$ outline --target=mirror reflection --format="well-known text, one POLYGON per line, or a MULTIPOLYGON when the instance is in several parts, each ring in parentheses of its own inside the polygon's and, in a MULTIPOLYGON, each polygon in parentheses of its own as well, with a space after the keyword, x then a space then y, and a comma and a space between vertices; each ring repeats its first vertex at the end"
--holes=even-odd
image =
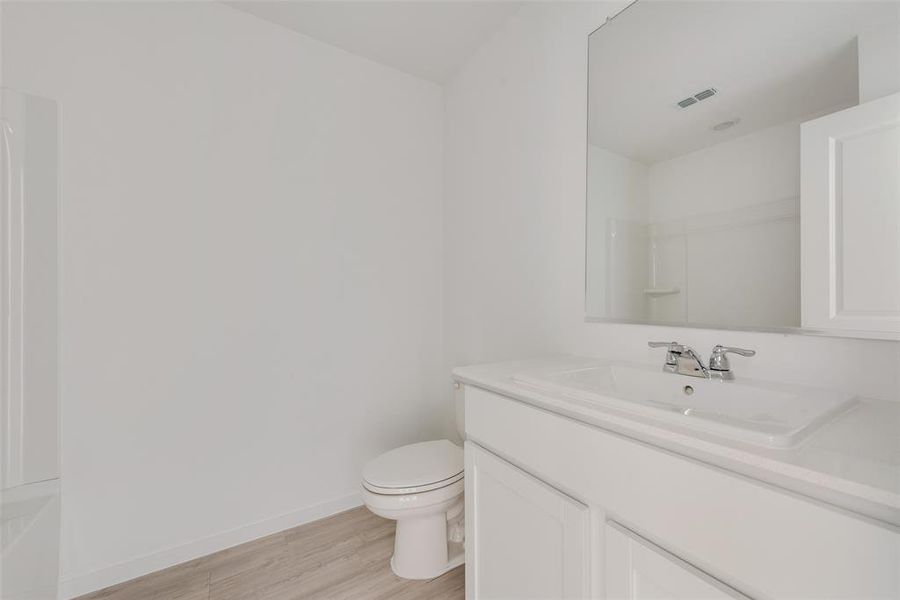
POLYGON ((800 234, 801 124, 858 105, 895 91, 900 33, 897 4, 873 2, 638 2, 590 35, 586 279, 588 317, 635 322, 763 329, 801 327, 801 238, 800 234))

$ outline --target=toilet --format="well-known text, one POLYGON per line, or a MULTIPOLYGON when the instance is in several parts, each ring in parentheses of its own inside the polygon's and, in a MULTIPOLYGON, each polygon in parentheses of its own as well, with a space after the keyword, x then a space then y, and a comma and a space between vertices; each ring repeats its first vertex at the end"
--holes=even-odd
POLYGON ((403 446, 382 454, 368 463, 363 470, 363 496, 365 505, 376 515, 397 521, 391 568, 397 576, 408 579, 432 579, 464 563, 463 532, 464 472, 464 453, 461 447, 448 440, 438 440, 403 446))
MULTIPOLYGON (((363 497, 365 505, 376 515, 397 521, 391 568, 398 577, 410 579, 432 579, 464 563, 464 453, 462 447, 446 439, 408 445, 388 451, 369 462, 363 470, 363 497)), ((458 384, 454 384, 455 422, 461 439, 465 438, 465 414, 463 390, 458 384)))

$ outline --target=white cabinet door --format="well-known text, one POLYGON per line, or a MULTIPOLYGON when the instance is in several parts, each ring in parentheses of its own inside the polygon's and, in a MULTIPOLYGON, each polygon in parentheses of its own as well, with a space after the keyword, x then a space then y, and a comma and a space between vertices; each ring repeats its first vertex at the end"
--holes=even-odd
POLYGON ((605 584, 607 600, 720 600, 740 598, 744 596, 617 524, 608 522, 605 528, 605 584))
POLYGON ((588 551, 590 536, 588 507, 543 483, 471 442, 466 442, 466 586, 468 600, 509 600, 586 598, 589 594, 588 551))
POLYGON ((894 94, 804 123, 801 128, 801 223, 802 323, 804 327, 879 338, 900 339, 900 94, 894 94))

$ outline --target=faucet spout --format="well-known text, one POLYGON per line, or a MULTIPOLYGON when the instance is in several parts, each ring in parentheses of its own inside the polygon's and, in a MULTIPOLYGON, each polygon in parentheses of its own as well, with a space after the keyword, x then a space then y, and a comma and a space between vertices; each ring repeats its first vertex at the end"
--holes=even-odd
POLYGON ((710 377, 708 368, 704 365, 702 360, 695 350, 687 346, 683 346, 683 350, 676 359, 676 372, 683 375, 706 378, 710 377))
POLYGON ((696 377, 710 378, 710 374, 708 368, 704 365, 702 360, 695 350, 688 346, 672 341, 674 342, 648 342, 649 347, 663 347, 667 349, 666 359, 662 370, 667 372, 696 377))

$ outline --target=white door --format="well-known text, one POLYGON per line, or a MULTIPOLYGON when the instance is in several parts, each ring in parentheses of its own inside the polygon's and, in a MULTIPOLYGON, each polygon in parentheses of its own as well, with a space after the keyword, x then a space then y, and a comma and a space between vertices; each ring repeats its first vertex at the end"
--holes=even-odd
POLYGON ((900 339, 900 94, 894 94, 804 123, 801 128, 801 227, 802 321, 804 327, 879 338, 900 339))
POLYGON ((589 512, 586 506, 531 476, 473 443, 466 442, 466 586, 468 600, 549 600, 585 598, 589 595, 588 549, 589 545, 589 512))
POLYGON ((605 584, 607 600, 732 600, 746 597, 741 594, 654 545, 616 523, 608 522, 605 528, 605 584))

